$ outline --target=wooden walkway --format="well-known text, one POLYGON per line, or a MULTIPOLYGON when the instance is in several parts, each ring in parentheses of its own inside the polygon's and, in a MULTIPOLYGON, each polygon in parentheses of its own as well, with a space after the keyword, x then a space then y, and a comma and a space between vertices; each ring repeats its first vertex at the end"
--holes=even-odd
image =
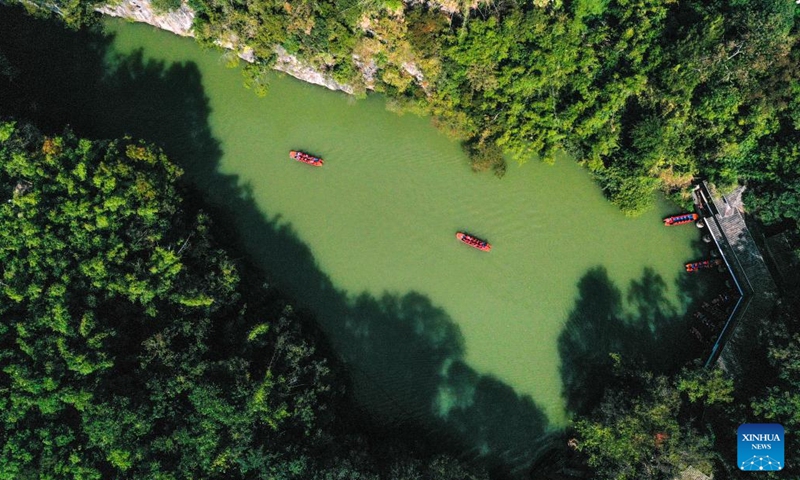
POLYGON ((741 198, 744 187, 739 188, 727 196, 717 196, 705 181, 694 190, 695 205, 709 230, 732 276, 741 297, 731 313, 706 362, 706 367, 719 360, 727 370, 737 370, 737 351, 748 348, 752 343, 752 333, 757 325, 769 316, 777 298, 777 289, 757 245, 745 223, 741 198))

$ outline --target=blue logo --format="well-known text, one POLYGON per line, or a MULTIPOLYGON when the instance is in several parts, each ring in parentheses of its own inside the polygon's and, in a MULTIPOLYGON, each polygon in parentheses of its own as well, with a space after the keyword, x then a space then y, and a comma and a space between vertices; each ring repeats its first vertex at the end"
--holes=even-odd
POLYGON ((737 430, 738 442, 738 468, 743 471, 778 471, 784 469, 784 428, 779 424, 742 424, 737 430))

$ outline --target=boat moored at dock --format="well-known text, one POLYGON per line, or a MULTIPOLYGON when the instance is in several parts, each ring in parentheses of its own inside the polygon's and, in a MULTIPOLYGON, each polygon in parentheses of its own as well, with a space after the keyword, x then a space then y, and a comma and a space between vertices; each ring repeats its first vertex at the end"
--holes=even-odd
POLYGON ((492 247, 488 242, 472 235, 462 232, 456 232, 456 238, 462 242, 474 248, 484 251, 490 251, 492 247))
POLYGON ((703 269, 707 269, 719 265, 723 263, 721 259, 709 259, 700 261, 687 263, 685 266, 687 272, 694 272, 703 269))
POLYGON ((324 164, 323 158, 315 157, 306 153, 298 151, 290 151, 290 158, 310 165, 319 167, 324 164))
POLYGON ((664 219, 664 226, 674 226, 689 223, 696 221, 699 217, 699 215, 695 213, 686 214, 678 215, 671 216, 664 219))

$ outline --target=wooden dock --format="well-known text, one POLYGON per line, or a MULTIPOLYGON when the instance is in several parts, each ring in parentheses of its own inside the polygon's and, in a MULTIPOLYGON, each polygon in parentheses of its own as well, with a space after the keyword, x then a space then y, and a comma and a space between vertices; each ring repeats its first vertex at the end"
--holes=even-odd
POLYGON ((722 258, 730 272, 740 296, 711 351, 705 365, 710 366, 719 360, 727 370, 738 370, 737 351, 748 348, 754 342, 751 334, 759 324, 769 317, 777 298, 777 288, 767 267, 763 257, 745 222, 741 197, 744 187, 740 187, 728 195, 717 195, 707 183, 703 182, 694 189, 695 205, 719 250, 722 258))

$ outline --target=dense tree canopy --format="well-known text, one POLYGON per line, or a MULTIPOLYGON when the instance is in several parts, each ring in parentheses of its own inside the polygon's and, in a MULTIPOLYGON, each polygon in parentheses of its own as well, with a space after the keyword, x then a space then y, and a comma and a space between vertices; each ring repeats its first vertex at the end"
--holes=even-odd
POLYGON ((76 29, 87 24, 93 23, 97 16, 94 9, 100 5, 107 3, 101 0, 28 0, 16 2, 23 6, 31 14, 37 16, 46 16, 50 13, 55 13, 63 20, 65 24, 71 28, 76 29))
POLYGON ((624 366, 616 356, 616 384, 607 390, 602 402, 588 418, 580 419, 575 423, 577 449, 586 455, 588 463, 602 479, 614 480, 673 479, 689 466, 709 473, 713 472, 713 437, 706 433, 707 427, 698 420, 703 409, 732 401, 732 382, 724 377, 720 370, 687 369, 675 377, 657 376, 641 371, 637 365, 624 366))
POLYGON ((212 241, 210 220, 204 213, 188 213, 176 186, 182 171, 151 146, 128 139, 95 143, 69 134, 45 138, 29 125, 0 121, 0 350, 0 478, 265 478, 276 479, 353 478, 414 478, 451 479, 454 471, 483 478, 455 460, 443 456, 415 455, 395 443, 389 463, 372 458, 357 435, 334 437, 329 431, 335 388, 329 362, 318 353, 291 307, 254 275, 242 276, 240 268, 212 241))
MULTIPOLYGON (((647 208, 656 189, 684 196, 693 178, 703 176, 725 186, 748 180, 758 195, 763 191, 771 199, 751 206, 765 209, 765 218, 776 217, 768 206, 797 203, 776 191, 788 184, 792 193, 798 189, 788 177, 764 176, 764 163, 773 170, 795 170, 799 104, 797 8, 791 0, 715 2, 668 2, 648 0, 577 0, 573 2, 477 2, 471 6, 457 2, 406 2, 307 1, 230 3, 213 0, 191 0, 198 13, 196 29, 201 39, 233 38, 252 46, 269 67, 276 43, 358 90, 370 85, 407 109, 432 113, 437 124, 465 142, 477 169, 492 168, 502 175, 503 152, 522 162, 536 155, 547 160, 564 148, 589 167, 612 201, 632 215, 647 208)), ((797 220, 796 207, 780 216, 797 220)))
MULTIPOLYGON (((765 341, 769 346, 767 355, 771 370, 777 374, 777 381, 766 387, 765 391, 758 392, 751 402, 752 412, 751 417, 765 423, 779 423, 789 432, 796 432, 800 426, 800 301, 794 300, 779 307, 777 313, 763 333, 765 341)), ((787 446, 785 464, 793 469, 800 463, 800 452, 787 446)))
POLYGON ((278 461, 279 452, 267 455, 265 437, 276 441, 290 428, 314 430, 317 397, 329 389, 327 367, 296 334, 290 307, 276 314, 248 306, 243 297, 237 269, 222 251, 214 248, 208 235, 208 218, 184 214, 174 183, 181 171, 151 147, 129 140, 95 143, 67 135, 49 138, 39 136, 32 128, 6 121, 0 128, 0 183, 5 201, 0 205, 0 261, 2 276, 0 343, 2 421, 0 469, 4 477, 23 477, 35 474, 100 478, 113 473, 149 478, 239 476, 278 461), (273 361, 256 361, 255 350, 273 361))
MULTIPOLYGON (((239 267, 214 245, 208 216, 184 211, 175 183, 181 172, 157 151, 136 141, 89 142, 69 134, 45 139, 29 126, 7 122, 0 124, 0 269, 0 338, 1 474, 7 476, 182 478, 186 477, 345 478, 479 478, 446 456, 422 460, 406 457, 379 467, 352 438, 318 456, 331 442, 321 419, 334 383, 328 366, 300 332, 299 320, 281 299, 244 282, 239 267)), ((505 158, 554 160, 557 151, 565 150, 588 168, 612 201, 630 215, 647 209, 658 189, 683 202, 694 178, 706 177, 724 188, 745 181, 748 206, 763 222, 796 229, 800 220, 800 10, 793 0, 672 1, 638 0, 510 1, 285 0, 188 0, 196 12, 195 34, 208 45, 221 38, 252 47, 259 61, 246 69, 258 85, 274 61, 276 45, 363 94, 367 88, 386 93, 395 108, 430 114, 439 128, 464 142, 476 170, 505 171, 505 158)), ((710 466, 712 441, 700 419, 706 407, 730 401, 730 384, 715 372, 686 372, 673 378, 620 372, 620 385, 610 389, 593 414, 576 422, 579 446, 590 465, 607 478, 666 478, 687 465, 710 466)), ((799 423, 797 309, 783 312, 782 328, 767 342, 777 383, 747 399, 751 408, 739 420, 779 421, 789 428, 799 423)), ((38 2, 60 13, 71 27, 88 21, 97 2, 38 2)), ((14 68, 0 54, 0 76, 14 77, 14 68)), ((165 11, 178 5, 174 0, 158 0, 156 6, 165 11)))
MULTIPOLYGON (((637 214, 650 206, 653 192, 659 189, 685 200, 691 181, 700 175, 724 187, 746 180, 755 192, 751 205, 769 221, 780 219, 798 220, 796 175, 800 98, 797 7, 792 0, 739 0, 724 2, 634 0, 595 0, 553 1, 402 2, 396 0, 252 1, 188 0, 196 13, 194 30, 199 40, 211 46, 220 38, 253 48, 258 62, 246 68, 252 83, 262 88, 279 46, 339 81, 352 85, 358 93, 370 88, 386 93, 399 107, 432 114, 438 126, 465 142, 476 169, 492 168, 502 176, 505 153, 521 162, 536 156, 549 161, 563 149, 588 166, 611 200, 627 213, 637 214)), ((49 2, 74 26, 87 19, 95 2, 55 2, 49 2)), ((177 2, 157 1, 158 9, 174 8, 177 2)))

